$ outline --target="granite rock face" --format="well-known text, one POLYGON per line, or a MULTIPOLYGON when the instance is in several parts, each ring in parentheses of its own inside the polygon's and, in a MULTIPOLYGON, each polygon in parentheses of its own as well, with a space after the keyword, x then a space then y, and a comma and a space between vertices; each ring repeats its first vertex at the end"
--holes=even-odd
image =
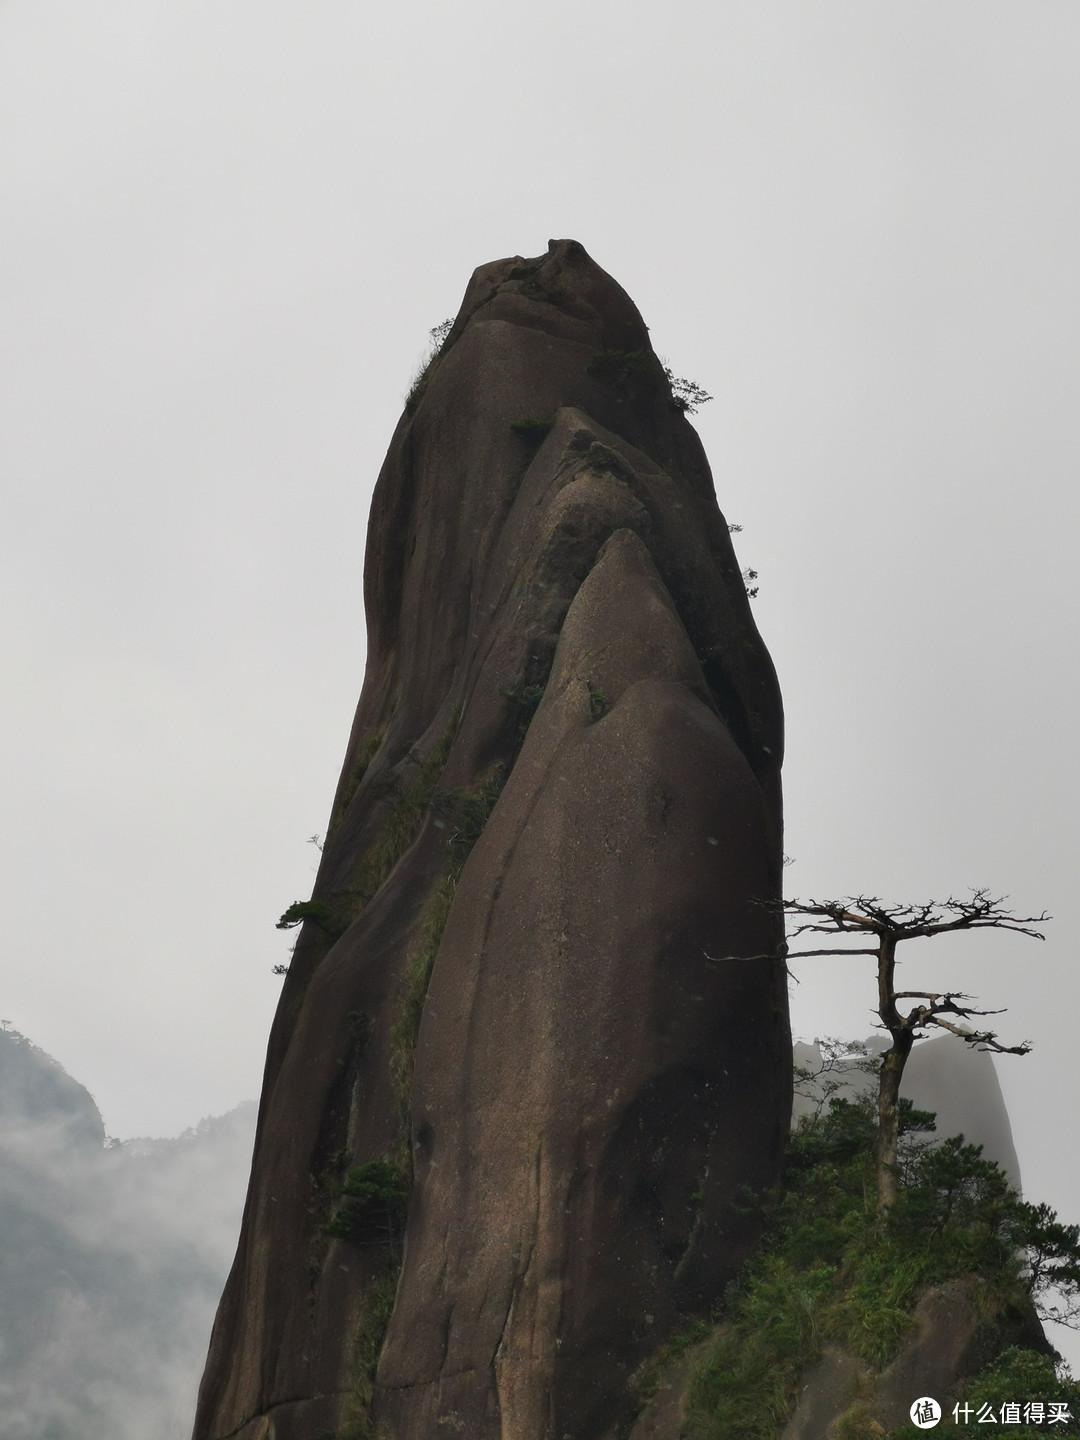
POLYGON ((633 1410, 628 1377, 687 1311, 712 1300, 756 1239, 738 1196, 776 1181, 790 1112, 791 1054, 782 966, 712 958, 775 951, 777 917, 753 902, 780 894, 782 713, 772 665, 755 627, 706 461, 629 297, 574 241, 553 241, 543 257, 498 261, 475 272, 451 332, 406 405, 375 489, 365 566, 368 666, 312 901, 292 911, 303 924, 270 1040, 252 1178, 239 1249, 215 1327, 195 1429, 196 1440, 315 1440, 320 1434, 410 1440, 593 1440, 625 1433, 633 1410))

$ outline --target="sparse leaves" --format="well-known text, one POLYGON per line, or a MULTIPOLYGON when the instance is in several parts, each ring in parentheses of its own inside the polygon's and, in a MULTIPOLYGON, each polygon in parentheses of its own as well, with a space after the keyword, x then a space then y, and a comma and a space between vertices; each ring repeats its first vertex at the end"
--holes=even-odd
POLYGON ((442 352, 454 323, 454 317, 449 317, 429 330, 429 344, 410 383, 405 403, 406 413, 414 413, 433 363, 442 352))
POLYGON ((448 337, 454 323, 454 317, 449 317, 430 329, 429 334, 432 356, 438 354, 448 337))
MULTIPOLYGON (((754 569, 748 567, 741 570, 741 576, 748 599, 754 599, 758 595, 760 587, 754 583, 759 577, 759 573, 754 569)), ((741 533, 744 527, 738 523, 728 523, 727 527, 729 534, 741 533)))
POLYGON ((670 367, 664 365, 664 373, 670 386, 673 400, 677 408, 688 414, 695 414, 700 406, 715 398, 696 382, 687 378, 675 376, 670 367))
POLYGON ((816 1119, 826 1113, 831 1103, 848 1085, 847 1077, 857 1072, 870 1073, 876 1070, 876 1062, 868 1053, 866 1043, 857 1041, 844 1041, 836 1037, 823 1037, 816 1041, 820 1058, 819 1065, 794 1065, 794 1093, 811 1105, 811 1118, 816 1119))

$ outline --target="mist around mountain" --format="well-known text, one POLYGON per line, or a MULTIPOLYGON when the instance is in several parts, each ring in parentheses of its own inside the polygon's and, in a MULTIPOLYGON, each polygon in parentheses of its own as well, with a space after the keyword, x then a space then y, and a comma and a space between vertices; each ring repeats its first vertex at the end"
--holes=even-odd
MULTIPOLYGON (((999 1164, 1016 1190, 1022 1191, 1021 1173, 1008 1113, 992 1055, 943 1034, 915 1043, 905 1068, 900 1094, 917 1108, 935 1114, 938 1139, 962 1134, 969 1143, 982 1145, 985 1158, 999 1164)), ((793 1122, 822 1109, 826 1080, 830 1091, 839 1098, 850 1098, 876 1090, 876 1068, 868 1073, 854 1053, 823 1074, 822 1041, 794 1043, 794 1064, 803 1077, 796 1084, 793 1106, 793 1122), (807 1077, 821 1075, 816 1081, 807 1077)), ((881 1035, 871 1035, 863 1042, 866 1055, 876 1062, 889 1044, 881 1035)))
MULTIPOLYGON (((256 1106, 247 1102, 172 1139, 109 1140, 90 1093, 29 1039, 4 1024, 0 1029, 0 1413, 4 1440, 187 1440, 216 1304, 234 1254, 250 1161, 256 1106)), ((962 1129, 1019 1179, 1007 1116, 990 1056, 971 1055, 944 1040, 916 1046, 907 1093, 945 1122, 940 1133, 962 1129)), ((796 1045, 796 1063, 817 1068, 820 1047, 796 1045)), ((859 1089, 867 1079, 852 1072, 851 1081, 859 1089)))
POLYGON ((215 1309, 235 1248, 252 1149, 256 1106, 247 1102, 172 1139, 108 1140, 99 1111, 88 1091, 27 1038, 6 1025, 0 1030, 0 1410, 4 1440, 187 1440, 215 1309))

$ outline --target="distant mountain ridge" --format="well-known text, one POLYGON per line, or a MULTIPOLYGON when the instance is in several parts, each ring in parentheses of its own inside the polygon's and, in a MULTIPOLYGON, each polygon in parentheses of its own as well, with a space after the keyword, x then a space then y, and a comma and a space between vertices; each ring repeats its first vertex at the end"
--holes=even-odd
POLYGON ((55 1124, 61 1128, 68 1144, 80 1149, 100 1149, 105 1143, 105 1127, 95 1102, 87 1089, 69 1075, 60 1064, 25 1037, 4 1022, 0 1035, 0 1136, 22 1129, 30 1122, 39 1125, 55 1124))
POLYGON ((256 1106, 248 1101, 223 1116, 206 1119, 178 1138, 107 1141, 102 1117, 89 1091, 29 1039, 7 1025, 0 1029, 0 1406, 4 1440, 187 1440, 213 1315, 235 1245, 250 1160, 256 1106))

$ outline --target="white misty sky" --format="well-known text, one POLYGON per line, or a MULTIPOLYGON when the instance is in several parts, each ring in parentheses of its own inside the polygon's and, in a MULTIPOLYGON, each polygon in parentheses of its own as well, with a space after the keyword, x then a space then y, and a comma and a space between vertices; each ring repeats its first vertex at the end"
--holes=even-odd
MULTIPOLYGON (((1077 391, 1080 368, 1080 11, 1073 0, 839 0, 507 3, 285 4, 278 0, 3 0, 0 4, 0 189, 3 583, 2 905, 7 921, 0 1012, 93 1090, 112 1134, 169 1134, 255 1094, 288 941, 273 921, 310 888, 316 856, 305 839, 323 830, 363 672, 362 557, 370 491, 429 328, 455 311, 475 265, 572 235, 632 293, 670 364, 717 396, 696 419, 744 562, 761 572, 756 613, 786 694, 789 892, 922 899, 985 884, 1023 911, 1055 914, 1046 944, 994 936, 912 949, 906 983, 967 989, 997 1007, 1002 1038, 1037 1042, 1030 1058, 998 1061, 1028 1192, 1080 1220, 1071 1102, 1080 1081, 1075 960, 1077 391)), ((792 1005, 796 1034, 868 1034, 873 979, 858 961, 803 962, 792 1005)))

